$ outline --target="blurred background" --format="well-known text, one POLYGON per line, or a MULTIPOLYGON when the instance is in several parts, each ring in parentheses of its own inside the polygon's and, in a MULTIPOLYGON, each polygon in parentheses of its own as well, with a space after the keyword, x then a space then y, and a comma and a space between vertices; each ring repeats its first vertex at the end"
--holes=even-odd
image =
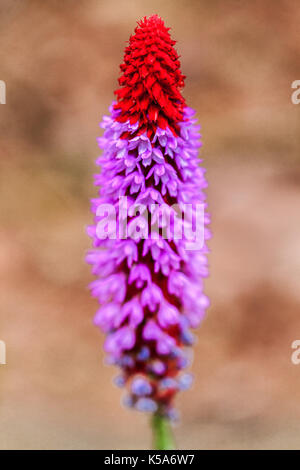
POLYGON ((90 298, 87 286, 92 277, 83 257, 90 246, 84 227, 91 222, 89 199, 97 194, 93 184, 94 161, 99 154, 96 139, 101 133, 98 123, 112 101, 126 42, 141 17, 155 13, 162 16, 177 44, 186 81, 184 97, 195 110, 203 129, 203 156, 209 183, 208 195, 214 236, 210 243, 210 277, 205 285, 212 304, 199 331, 192 369, 196 378, 194 388, 177 398, 182 418, 175 430, 178 447, 190 449, 224 449, 300 448, 300 367, 291 363, 291 343, 300 337, 300 139, 300 107, 291 103, 291 83, 300 78, 299 4, 297 0, 208 1, 190 0, 108 0, 66 1, 2 0, 0 6, 0 77, 7 85, 6 105, 0 105, 0 310, 0 337, 7 345, 7 365, 0 367, 0 448, 5 449, 121 449, 146 448, 151 445, 148 418, 119 406, 121 391, 111 385, 117 370, 103 365, 103 337, 91 323, 98 304, 90 298))

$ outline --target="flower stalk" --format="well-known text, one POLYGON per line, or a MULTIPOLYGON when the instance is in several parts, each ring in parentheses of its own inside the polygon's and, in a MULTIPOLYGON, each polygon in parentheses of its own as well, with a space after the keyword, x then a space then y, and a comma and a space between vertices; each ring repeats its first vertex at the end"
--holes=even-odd
POLYGON ((151 421, 153 436, 153 449, 158 450, 172 450, 176 449, 170 421, 163 416, 158 413, 153 413, 151 421))

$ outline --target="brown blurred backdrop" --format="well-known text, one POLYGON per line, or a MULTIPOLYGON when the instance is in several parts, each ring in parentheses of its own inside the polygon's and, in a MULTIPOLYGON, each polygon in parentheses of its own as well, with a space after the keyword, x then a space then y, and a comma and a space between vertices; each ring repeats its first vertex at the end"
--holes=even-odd
POLYGON ((179 448, 300 448, 300 367, 291 363, 291 341, 300 338, 300 219, 300 142, 299 137, 300 107, 291 103, 291 83, 300 78, 300 9, 298 0, 207 1, 185 0, 70 0, 60 1, 2 0, 0 6, 0 79, 7 83, 7 103, 0 106, 1 155, 0 160, 0 338, 7 344, 7 366, 0 366, 0 448, 75 448, 147 448, 150 444, 150 434, 146 417, 119 406, 121 392, 110 384, 117 371, 103 364, 102 335, 91 325, 97 302, 91 300, 86 286, 92 278, 83 257, 90 244, 84 228, 90 221, 89 198, 95 195, 92 176, 98 151, 95 138, 100 134, 98 123, 112 101, 125 45, 138 19, 157 12, 171 28, 187 79, 184 94, 188 103, 195 108, 203 130, 204 147, 202 153, 208 172, 209 188, 208 193, 214 236, 210 243, 211 276, 206 284, 212 305, 198 335, 193 367, 196 378, 194 387, 177 400, 183 418, 175 431, 179 448))

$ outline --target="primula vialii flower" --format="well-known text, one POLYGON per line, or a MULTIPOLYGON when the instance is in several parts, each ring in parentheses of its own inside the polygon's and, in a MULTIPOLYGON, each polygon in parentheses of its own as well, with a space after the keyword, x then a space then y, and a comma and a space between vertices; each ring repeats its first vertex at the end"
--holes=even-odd
POLYGON ((205 240, 210 237, 205 225, 209 222, 206 210, 204 189, 207 185, 204 176, 205 170, 199 166, 198 150, 200 137, 192 109, 187 106, 180 92, 184 81, 174 43, 162 20, 156 15, 144 19, 139 23, 126 48, 119 81, 121 88, 115 92, 117 98, 110 108, 110 116, 105 116, 101 124, 105 134, 98 140, 103 153, 96 163, 102 170, 94 177, 100 188, 98 198, 92 200, 92 210, 95 215, 95 224, 87 229, 95 247, 87 256, 87 262, 92 265, 93 273, 97 278, 91 285, 92 294, 99 300, 100 306, 94 321, 106 334, 105 348, 109 361, 121 367, 121 375, 116 378, 117 384, 127 388, 126 404, 138 410, 154 412, 167 417, 174 416, 173 399, 178 390, 189 387, 191 376, 181 372, 188 364, 187 346, 193 344, 193 336, 190 330, 200 324, 209 303, 203 292, 203 278, 208 275, 205 240), (181 210, 185 204, 200 205, 204 208, 203 227, 203 242, 197 250, 187 249, 185 236, 177 237, 173 229, 179 220, 182 226, 190 221, 180 218, 173 205, 181 210), (136 236, 113 236, 109 228, 106 237, 100 236, 97 227, 105 220, 103 208, 113 207, 118 220, 123 219, 123 208, 119 198, 128 202, 128 232, 136 236), (170 208, 171 219, 168 236, 161 236, 166 219, 157 215, 157 209, 170 208), (151 221, 137 228, 146 209, 152 215, 151 221), (157 236, 144 235, 155 222, 159 228, 157 236))

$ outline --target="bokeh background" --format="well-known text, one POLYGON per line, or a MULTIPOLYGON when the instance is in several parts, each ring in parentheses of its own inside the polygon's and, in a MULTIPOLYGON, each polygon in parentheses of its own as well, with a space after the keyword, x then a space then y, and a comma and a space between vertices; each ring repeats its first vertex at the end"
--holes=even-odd
POLYGON ((7 365, 0 367, 0 448, 5 449, 119 449, 146 448, 150 446, 150 434, 147 417, 119 406, 121 391, 111 386, 116 370, 103 364, 103 336, 91 325, 97 302, 90 298, 87 286, 92 278, 83 260, 90 243, 84 227, 91 222, 89 199, 95 195, 92 176, 98 151, 95 138, 102 132, 97 125, 113 98, 125 45, 138 19, 157 12, 172 29, 187 80, 184 94, 188 103, 195 108, 203 129, 204 146, 202 151, 209 183, 208 195, 214 236, 210 243, 210 277, 205 287, 213 303, 200 330, 194 356, 195 386, 177 400, 183 418, 175 431, 179 448, 218 449, 300 448, 300 367, 291 363, 291 342, 300 338, 300 139, 300 107, 291 103, 291 83, 300 78, 299 0, 204 1, 194 0, 68 0, 62 1, 0 0, 0 78, 7 84, 7 103, 0 106, 1 155, 0 162, 0 338, 7 344, 7 365))

